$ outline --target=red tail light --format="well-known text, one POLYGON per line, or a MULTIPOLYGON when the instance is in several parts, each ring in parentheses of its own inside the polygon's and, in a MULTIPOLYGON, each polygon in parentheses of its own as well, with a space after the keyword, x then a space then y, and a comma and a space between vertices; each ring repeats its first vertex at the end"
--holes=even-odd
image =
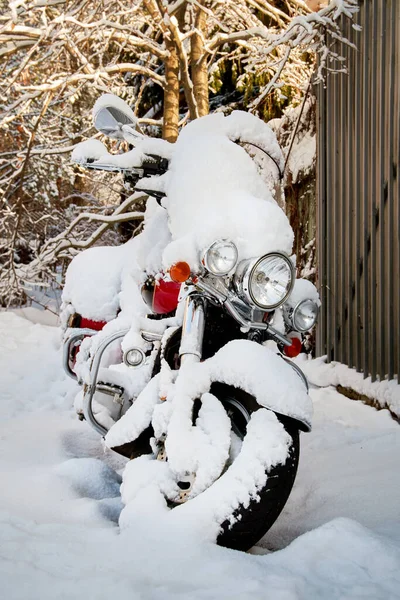
POLYGON ((107 323, 106 321, 97 321, 83 317, 79 313, 75 313, 69 316, 68 323, 68 327, 73 328, 86 328, 98 331, 102 330, 107 323))
POLYGON ((301 351, 302 347, 302 341, 298 337, 294 337, 292 338, 291 339, 291 343, 292 342, 290 346, 285 346, 284 349, 284 354, 290 358, 293 358, 299 355, 301 351))
POLYGON ((92 329, 98 331, 102 330, 103 328, 107 323, 106 321, 96 321, 82 317, 81 320, 80 327, 83 328, 87 328, 92 329))

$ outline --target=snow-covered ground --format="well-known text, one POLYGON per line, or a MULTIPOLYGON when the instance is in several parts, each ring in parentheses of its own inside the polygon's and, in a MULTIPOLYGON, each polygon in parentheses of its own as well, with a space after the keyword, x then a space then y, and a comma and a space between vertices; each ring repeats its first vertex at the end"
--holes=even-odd
POLYGON ((259 545, 247 555, 196 540, 192 532, 173 529, 155 521, 151 506, 147 506, 130 527, 120 532, 117 525, 121 505, 119 493, 120 474, 125 462, 110 452, 104 453, 97 435, 84 423, 77 420, 71 407, 76 390, 74 382, 65 377, 61 369, 60 333, 57 328, 35 322, 35 313, 0 313, 0 482, 0 597, 10 600, 70 598, 133 600, 204 599, 208 598, 293 600, 298 599, 400 599, 400 428, 386 410, 379 411, 341 396, 331 386, 311 390, 315 410, 312 433, 302 435, 302 455, 295 487, 281 516, 259 545))

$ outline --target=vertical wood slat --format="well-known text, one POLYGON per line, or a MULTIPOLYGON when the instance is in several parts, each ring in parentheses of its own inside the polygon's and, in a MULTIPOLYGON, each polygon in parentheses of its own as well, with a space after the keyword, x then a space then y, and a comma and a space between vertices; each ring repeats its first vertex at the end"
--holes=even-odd
POLYGON ((332 327, 331 333, 333 340, 333 355, 339 358, 339 350, 338 329, 339 321, 338 314, 340 303, 336 300, 340 297, 338 293, 339 273, 338 274, 339 264, 339 219, 340 203, 334 200, 339 197, 340 192, 339 181, 340 177, 339 170, 339 155, 341 138, 339 119, 340 114, 339 105, 339 93, 338 76, 334 76, 332 82, 332 93, 336 96, 336 101, 333 106, 333 135, 336 136, 336 143, 333 147, 333 154, 332 172, 333 176, 332 221, 332 227, 330 228, 333 234, 333 239, 337 241, 333 246, 333 259, 331 263, 331 286, 329 286, 330 294, 330 303, 332 319, 331 321, 332 327))
MULTIPOLYGON (((400 102, 399 81, 398 81, 400 65, 399 39, 400 33, 400 8, 399 3, 392 0, 395 5, 395 31, 394 38, 397 42, 394 50, 395 76, 394 85, 396 90, 394 107, 395 123, 395 136, 397 136, 397 149, 395 145, 395 154, 393 158, 393 174, 395 194, 393 205, 395 209, 395 217, 393 220, 395 231, 398 235, 393 237, 393 241, 397 243, 397 261, 394 269, 395 277, 395 282, 397 282, 397 294, 395 296, 397 311, 394 318, 397 319, 397 326, 395 330, 397 338, 397 343, 400 338, 400 316, 399 312, 400 300, 400 164, 399 160, 400 154, 400 102)), ((397 375, 398 381, 400 384, 400 349, 397 345, 397 375)))
POLYGON ((318 355, 322 355, 326 353, 326 343, 325 345, 327 331, 326 314, 326 284, 327 280, 326 255, 326 227, 327 223, 326 206, 326 172, 327 168, 326 161, 326 121, 326 92, 324 86, 316 86, 315 92, 317 99, 317 113, 316 117, 319 134, 317 138, 317 195, 319 200, 317 203, 317 220, 320 243, 317 244, 318 278, 320 285, 320 292, 322 307, 320 312, 319 325, 316 338, 316 351, 318 355))
MULTIPOLYGON (((346 332, 347 326, 345 314, 345 307, 347 294, 345 293, 347 277, 346 270, 347 251, 346 228, 347 215, 346 196, 346 165, 347 159, 345 150, 347 134, 346 130, 347 120, 347 112, 345 106, 345 97, 347 85, 347 78, 340 81, 339 104, 340 119, 339 121, 341 133, 338 158, 339 168, 339 192, 341 199, 339 242, 338 246, 340 262, 338 266, 339 275, 338 288, 338 293, 341 300, 339 304, 338 319, 337 327, 339 342, 338 354, 340 362, 348 362, 346 350, 346 332)), ((341 47, 341 55, 346 59, 346 51, 347 47, 342 42, 341 47)), ((346 20, 343 25, 344 33, 348 37, 347 24, 346 20)))
MULTIPOLYGON (((356 213, 354 218, 355 224, 355 271, 354 269, 355 289, 355 327, 353 331, 355 346, 355 366, 357 371, 361 371, 362 367, 361 303, 361 275, 360 277, 362 255, 361 257, 361 209, 362 191, 361 168, 361 133, 362 123, 360 105, 361 107, 361 91, 363 84, 362 57, 361 46, 359 51, 354 54, 354 75, 349 77, 354 78, 355 84, 355 94, 353 98, 355 114, 355 150, 354 161, 351 165, 355 167, 354 186, 354 194, 353 201, 356 213)), ((356 21, 358 26, 362 25, 361 12, 356 15, 356 21)), ((360 46, 360 35, 356 43, 360 46)))
POLYGON ((377 170, 376 166, 377 160, 377 99, 378 95, 377 90, 377 54, 379 46, 377 38, 378 23, 377 4, 377 0, 371 0, 372 44, 370 44, 370 91, 369 95, 370 115, 370 142, 368 150, 370 155, 368 160, 370 165, 369 172, 369 220, 370 224, 369 233, 369 241, 368 246, 369 250, 370 276, 369 286, 370 302, 370 312, 368 321, 369 337, 369 352, 368 363, 372 381, 376 381, 377 367, 377 342, 376 299, 377 290, 376 277, 377 249, 376 238, 376 191, 377 170))
POLYGON ((318 92, 318 274, 323 305, 320 324, 317 334, 317 353, 328 355, 328 360, 339 360, 374 378, 393 378, 400 375, 399 339, 400 335, 400 215, 399 211, 400 191, 399 163, 400 149, 399 122, 400 3, 396 0, 360 0, 361 9, 355 20, 362 26, 362 33, 355 33, 349 20, 343 18, 342 33, 359 47, 357 52, 336 41, 336 50, 346 58, 348 74, 328 74, 325 90, 318 92))
MULTIPOLYGON (((388 163, 386 175, 387 177, 387 199, 388 233, 387 246, 392 247, 394 244, 394 210, 393 169, 392 169, 394 154, 394 117, 395 85, 395 68, 396 16, 395 3, 392 1, 391 8, 387 12, 390 17, 388 30, 389 36, 389 50, 388 54, 389 74, 388 115, 388 163)), ((387 275, 388 289, 386 306, 388 317, 388 333, 387 337, 388 361, 388 378, 393 380, 395 369, 394 353, 390 352, 390 348, 394 346, 394 327, 395 329, 393 300, 394 294, 394 281, 392 276, 394 263, 392 252, 386 252, 387 260, 387 275)), ((400 368, 398 372, 400 374, 400 368)))
POLYGON ((396 194, 393 205, 395 210, 394 227, 397 234, 393 239, 397 246, 396 264, 394 269, 395 279, 397 283, 397 294, 395 294, 395 298, 397 310, 395 317, 397 320, 396 334, 397 338, 397 379, 400 384, 400 351, 398 345, 398 341, 400 338, 400 317, 399 313, 400 299, 400 164, 399 160, 400 156, 400 102, 399 81, 398 81, 400 65, 399 39, 400 33, 400 7, 398 2, 391 0, 395 5, 396 12, 395 17, 395 35, 396 45, 394 53, 395 71, 396 76, 395 83, 395 90, 396 90, 394 107, 395 123, 395 136, 397 136, 397 147, 395 147, 395 154, 393 158, 393 173, 395 194, 396 194))
MULTIPOLYGON (((380 376, 384 373, 388 373, 387 349, 385 323, 385 318, 389 321, 389 315, 385 307, 385 293, 384 289, 385 277, 385 244, 387 217, 385 203, 385 179, 387 179, 387 140, 385 123, 387 116, 387 93, 378 94, 379 100, 378 113, 379 121, 378 125, 379 139, 378 147, 379 149, 379 159, 377 207, 377 231, 378 263, 377 267, 378 273, 377 298, 378 303, 377 322, 377 328, 379 343, 379 360, 377 368, 380 376)), ((386 24, 386 3, 382 3, 380 14, 379 33, 379 54, 378 59, 379 67, 378 72, 379 88, 386 91, 386 37, 387 33, 386 24)))
POLYGON ((331 252, 331 248, 329 248, 329 239, 328 234, 332 229, 332 225, 331 212, 333 203, 332 184, 332 179, 328 170, 333 161, 333 154, 332 150, 333 146, 330 141, 333 137, 333 126, 332 128, 333 116, 332 104, 326 96, 326 170, 326 175, 329 182, 326 186, 326 250, 326 280, 324 292, 326 320, 326 349, 328 360, 332 360, 332 342, 331 329, 333 305, 331 301, 332 296, 331 273, 331 265, 332 261, 331 252))
POLYGON ((369 112, 369 100, 366 90, 370 85, 369 75, 370 15, 370 2, 367 0, 365 4, 365 15, 363 27, 363 74, 362 115, 363 120, 362 173, 363 214, 362 241, 362 282, 363 296, 362 301, 363 313, 362 317, 363 341, 363 372, 368 374, 370 370, 368 361, 370 344, 369 335, 369 319, 370 315, 369 298, 369 268, 368 235, 369 197, 370 194, 368 173, 369 171, 369 149, 370 145, 369 132, 370 119, 369 112))

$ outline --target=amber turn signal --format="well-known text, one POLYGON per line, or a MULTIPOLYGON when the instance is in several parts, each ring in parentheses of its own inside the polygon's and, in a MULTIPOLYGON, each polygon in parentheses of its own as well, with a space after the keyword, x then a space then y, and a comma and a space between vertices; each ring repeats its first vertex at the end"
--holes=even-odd
POLYGON ((190 267, 187 262, 178 262, 171 266, 169 270, 169 274, 172 280, 177 283, 182 283, 186 281, 189 277, 191 272, 190 267))

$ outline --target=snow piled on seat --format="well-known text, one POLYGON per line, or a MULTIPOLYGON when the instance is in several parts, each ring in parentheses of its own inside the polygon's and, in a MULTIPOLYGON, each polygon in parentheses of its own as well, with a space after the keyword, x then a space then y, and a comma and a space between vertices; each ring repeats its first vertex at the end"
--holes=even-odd
POLYGON ((66 279, 62 297, 64 304, 72 304, 76 312, 87 318, 99 321, 109 321, 115 317, 119 308, 119 300, 118 295, 121 288, 121 276, 124 265, 134 254, 133 250, 138 242, 134 239, 121 246, 102 246, 90 248, 79 254, 71 261, 66 274, 66 279))

